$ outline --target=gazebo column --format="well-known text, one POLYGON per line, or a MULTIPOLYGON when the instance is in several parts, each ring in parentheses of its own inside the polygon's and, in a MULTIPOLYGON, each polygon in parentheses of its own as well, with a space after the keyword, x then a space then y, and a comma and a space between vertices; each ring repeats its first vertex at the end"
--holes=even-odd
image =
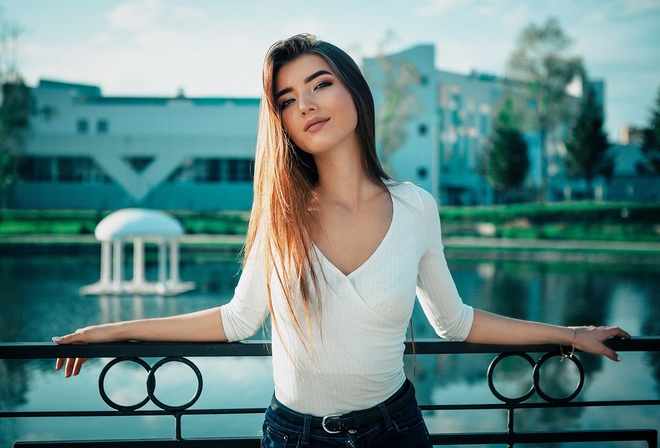
POLYGON ((119 239, 113 241, 113 288, 115 292, 120 292, 122 288, 123 277, 122 273, 123 263, 123 242, 119 239))
POLYGON ((134 285, 139 286, 143 285, 145 283, 144 252, 144 242, 142 238, 136 237, 133 242, 134 246, 133 269, 133 281, 134 285))
POLYGON ((108 287, 111 283, 111 259, 112 243, 109 241, 102 241, 101 250, 100 284, 103 287, 108 287))
POLYGON ((169 244, 170 246, 170 281, 174 286, 180 282, 179 265, 179 243, 177 238, 171 239, 169 244))
POLYGON ((167 247, 165 241, 161 240, 158 243, 158 283, 164 286, 166 285, 167 275, 167 247))

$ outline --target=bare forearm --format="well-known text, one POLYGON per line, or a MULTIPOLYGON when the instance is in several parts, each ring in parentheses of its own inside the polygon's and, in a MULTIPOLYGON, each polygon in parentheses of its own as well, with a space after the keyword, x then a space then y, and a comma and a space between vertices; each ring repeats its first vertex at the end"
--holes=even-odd
POLYGON ((612 360, 621 361, 620 356, 602 343, 606 340, 613 337, 631 338, 630 334, 616 326, 608 327, 565 327, 521 320, 505 317, 479 310, 475 310, 474 319, 470 332, 465 341, 469 342, 491 344, 536 344, 555 343, 573 347, 590 353, 605 355, 612 360))
POLYGON ((477 343, 500 344, 533 344, 556 343, 566 345, 571 345, 574 339, 574 330, 571 328, 510 318, 475 309, 472 327, 466 341, 477 343))
POLYGON ((145 341, 207 342, 226 342, 227 338, 223 328, 220 307, 196 312, 169 317, 128 321, 107 324, 97 325, 80 329, 75 332, 60 339, 57 343, 90 343, 111 342, 132 340, 145 341))
POLYGON ((117 323, 114 332, 115 337, 121 340, 160 341, 195 342, 223 342, 227 340, 223 330, 221 316, 219 307, 192 313, 169 317, 131 321, 117 323))
MULTIPOLYGON (((203 342, 226 342, 227 338, 223 328, 220 307, 197 312, 164 318, 138 320, 96 325, 80 329, 73 333, 60 337, 54 337, 53 341, 59 344, 94 343, 113 342, 133 340, 144 341, 203 342)), ((83 364, 88 358, 58 358, 56 362, 56 370, 60 370, 65 365, 65 377, 78 375, 83 364)))

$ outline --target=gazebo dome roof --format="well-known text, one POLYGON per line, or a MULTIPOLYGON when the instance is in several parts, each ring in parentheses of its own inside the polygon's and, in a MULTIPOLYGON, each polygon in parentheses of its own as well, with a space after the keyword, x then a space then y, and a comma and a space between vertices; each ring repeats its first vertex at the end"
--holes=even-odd
POLYGON ((170 239, 175 238, 183 234, 183 229, 180 223, 173 217, 161 211, 148 209, 129 208, 117 211, 110 214, 100 221, 95 230, 95 237, 100 241, 110 241, 124 238, 137 237, 158 237, 166 239, 170 239))

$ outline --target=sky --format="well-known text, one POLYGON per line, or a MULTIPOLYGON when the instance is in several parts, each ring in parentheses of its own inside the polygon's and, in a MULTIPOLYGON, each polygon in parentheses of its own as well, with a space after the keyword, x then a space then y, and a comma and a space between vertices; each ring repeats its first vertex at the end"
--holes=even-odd
POLYGON ((261 88, 260 73, 264 54, 273 42, 301 32, 311 33, 344 49, 360 64, 363 58, 376 56, 380 52, 397 52, 419 44, 434 44, 436 53, 436 69, 469 75, 472 70, 497 75, 505 75, 507 61, 522 30, 531 23, 542 25, 550 17, 557 18, 564 32, 574 40, 571 52, 583 58, 589 76, 606 82, 605 99, 606 129, 611 140, 618 139, 622 125, 646 126, 660 89, 660 0, 334 0, 330 1, 298 0, 0 0, 0 20, 22 29, 15 54, 16 66, 28 85, 35 86, 43 79, 98 85, 106 96, 175 96, 181 89, 189 97, 259 97, 261 88))

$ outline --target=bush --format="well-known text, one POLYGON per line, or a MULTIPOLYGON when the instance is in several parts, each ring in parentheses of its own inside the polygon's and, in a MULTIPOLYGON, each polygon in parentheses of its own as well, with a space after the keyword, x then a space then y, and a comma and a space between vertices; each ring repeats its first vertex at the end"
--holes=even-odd
POLYGON ((656 204, 634 203, 606 203, 573 202, 569 203, 535 204, 520 204, 490 207, 440 207, 439 211, 443 227, 443 234, 447 236, 475 236, 484 234, 478 230, 488 222, 495 227, 494 236, 506 238, 525 238, 602 240, 633 241, 657 241, 660 236, 660 206, 656 204))
MULTIPOLYGON (((606 203, 573 202, 545 204, 516 204, 505 206, 483 207, 439 207, 444 236, 488 236, 508 238, 524 238, 605 240, 622 241, 658 241, 660 236, 660 205, 641 203, 606 203)), ((0 215, 0 235, 37 234, 93 234, 96 226, 109 212, 90 210, 5 210, 0 215)), ((202 213, 186 211, 169 212, 182 223, 185 232, 191 234, 212 234, 245 235, 250 212, 212 212, 202 213)))

